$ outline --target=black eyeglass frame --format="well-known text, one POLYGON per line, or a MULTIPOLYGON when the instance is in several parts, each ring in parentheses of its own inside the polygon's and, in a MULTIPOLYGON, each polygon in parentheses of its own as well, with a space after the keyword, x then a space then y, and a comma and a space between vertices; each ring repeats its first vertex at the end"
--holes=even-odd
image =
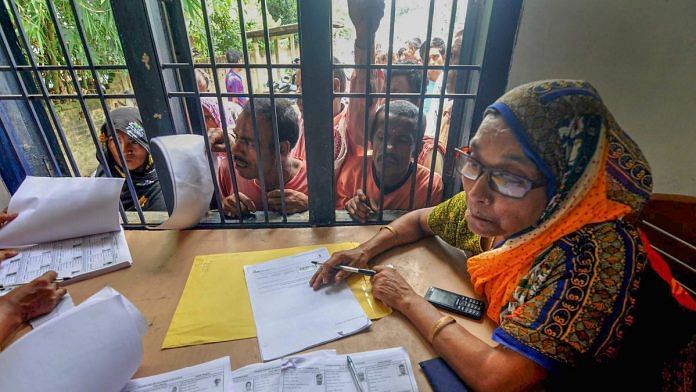
POLYGON ((505 197, 516 199, 524 199, 531 190, 545 186, 548 182, 545 180, 541 180, 535 181, 519 175, 511 173, 505 170, 490 168, 483 164, 471 155, 468 147, 455 148, 455 156, 456 160, 455 169, 462 177, 475 182, 482 176, 488 172, 487 186, 493 191, 505 197), (492 179, 492 175, 494 172, 501 173, 519 180, 525 185, 525 190, 524 194, 518 197, 502 193, 498 188, 496 184, 492 179), (480 170, 478 176, 474 179, 469 178, 463 174, 459 163, 464 156, 467 159, 471 160, 480 166, 480 170))

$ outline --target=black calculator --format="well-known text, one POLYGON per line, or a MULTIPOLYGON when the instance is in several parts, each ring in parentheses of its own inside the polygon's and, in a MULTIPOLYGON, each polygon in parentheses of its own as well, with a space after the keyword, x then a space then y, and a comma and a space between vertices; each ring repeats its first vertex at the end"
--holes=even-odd
POLYGON ((466 317, 478 320, 482 318, 485 308, 485 303, 480 300, 451 292, 435 287, 430 287, 424 296, 424 298, 434 305, 441 308, 460 314, 466 317))

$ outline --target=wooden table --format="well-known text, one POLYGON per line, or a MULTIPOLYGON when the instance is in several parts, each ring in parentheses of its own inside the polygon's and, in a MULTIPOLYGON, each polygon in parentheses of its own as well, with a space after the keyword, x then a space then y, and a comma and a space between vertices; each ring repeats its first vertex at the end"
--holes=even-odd
MULTIPOLYGON (((230 356, 233 369, 261 361, 256 338, 163 350, 161 345, 176 308, 195 256, 209 254, 261 250, 305 245, 368 240, 377 230, 376 226, 320 228, 207 230, 177 231, 127 231, 126 236, 133 259, 132 267, 70 285, 68 289, 77 305, 106 285, 110 285, 124 295, 138 307, 148 322, 149 328, 144 338, 144 357, 136 377, 152 375, 204 362, 224 356, 230 356)), ((463 262, 464 255, 435 237, 382 254, 376 262, 393 264, 420 295, 431 285, 467 295, 474 296, 463 262)), ((339 353, 347 353, 402 346, 409 352, 419 388, 425 392, 431 389, 417 363, 438 356, 403 315, 396 313, 376 321, 367 331, 313 348, 307 351, 333 348, 339 353)), ((458 317, 458 322, 478 337, 492 345, 491 336, 494 325, 491 320, 474 321, 458 317)))

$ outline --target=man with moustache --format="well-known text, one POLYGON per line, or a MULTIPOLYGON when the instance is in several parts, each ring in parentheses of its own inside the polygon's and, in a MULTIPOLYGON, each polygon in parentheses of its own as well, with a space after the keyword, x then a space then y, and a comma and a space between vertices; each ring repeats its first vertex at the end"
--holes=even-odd
POLYGON ((253 103, 259 136, 259 146, 260 156, 257 156, 256 145, 250 101, 246 104, 235 125, 234 140, 231 151, 233 156, 239 199, 238 205, 227 158, 222 160, 218 172, 218 180, 223 197, 223 208, 226 214, 236 217, 240 214, 251 213, 263 208, 262 199, 262 188, 259 181, 259 171, 262 170, 269 210, 281 212, 281 201, 280 180, 277 165, 281 166, 286 213, 304 212, 308 207, 308 192, 306 168, 304 161, 291 157, 290 153, 297 142, 299 130, 296 111, 288 99, 275 98, 275 107, 280 155, 276 157, 273 136, 272 117, 275 113, 269 98, 254 98, 253 103))

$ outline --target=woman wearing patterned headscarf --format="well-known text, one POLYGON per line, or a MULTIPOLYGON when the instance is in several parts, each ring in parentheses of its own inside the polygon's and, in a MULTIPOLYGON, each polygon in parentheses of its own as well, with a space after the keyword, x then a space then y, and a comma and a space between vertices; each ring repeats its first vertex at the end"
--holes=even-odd
MULTIPOLYGON (((114 108, 109 114, 125 160, 125 165, 130 174, 141 209, 145 211, 167 211, 157 175, 154 168, 154 163, 150 154, 150 148, 147 140, 138 109, 131 107, 114 108)), ((108 176, 125 178, 124 166, 119 156, 114 136, 109 136, 106 123, 101 126, 100 139, 102 152, 107 161, 102 163, 101 154, 96 154, 100 164, 92 177, 104 177, 108 176), (104 167, 108 167, 108 171, 104 167)), ((127 184, 124 183, 120 198, 125 210, 132 211, 136 209, 127 184)))
MULTIPOLYGON (((392 247, 435 235, 472 255, 466 263, 475 291, 487 300, 486 315, 497 324, 492 339, 500 344, 491 348, 419 296, 396 270, 379 266, 372 282, 374 296, 404 314, 422 333, 465 383, 477 390, 526 389, 543 382, 550 388, 578 389, 587 384, 602 389, 610 385, 659 387, 659 370, 635 367, 632 373, 624 372, 622 346, 631 334, 631 325, 640 323, 639 289, 655 275, 646 265, 645 247, 629 218, 638 214, 650 197, 652 182, 649 166, 637 145, 625 134, 604 105, 596 90, 585 81, 555 80, 529 83, 511 90, 487 109, 485 118, 469 146, 458 150, 457 168, 462 177, 464 192, 433 208, 414 211, 398 219, 356 249, 333 255, 309 282, 315 289, 332 281, 345 280, 347 273, 332 271, 336 263, 365 267, 370 259, 392 247), (598 384, 600 380, 591 376, 600 372, 610 372, 609 384, 598 384)), ((691 355, 695 346, 693 323, 680 348, 691 342, 691 355)), ((684 379, 693 381, 693 354, 690 366, 681 369, 684 379)), ((668 292, 664 304, 673 302, 668 292)))

